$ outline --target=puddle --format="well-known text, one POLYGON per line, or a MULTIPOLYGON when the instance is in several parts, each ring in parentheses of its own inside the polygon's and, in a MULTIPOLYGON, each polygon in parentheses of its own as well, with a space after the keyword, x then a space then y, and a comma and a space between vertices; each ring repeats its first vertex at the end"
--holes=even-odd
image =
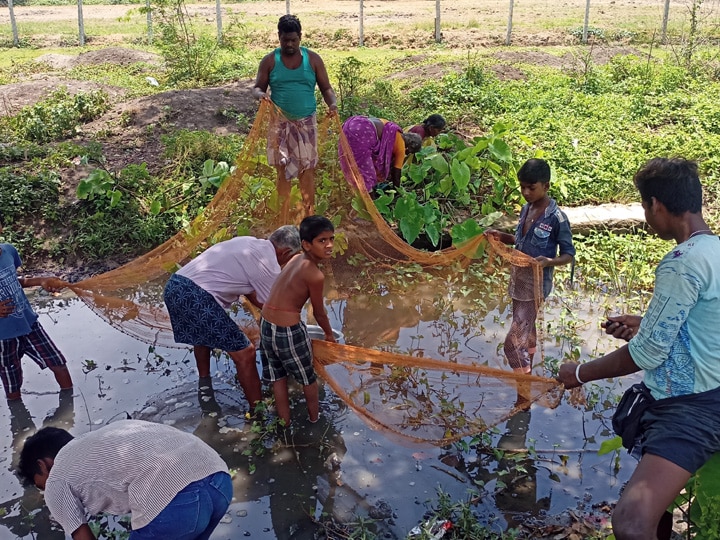
MULTIPOLYGON (((64 539, 64 534, 53 524, 36 488, 23 488, 12 473, 23 439, 43 425, 61 426, 78 435, 125 416, 168 423, 199 436, 216 449, 234 471, 234 503, 212 538, 310 539, 324 515, 351 522, 355 516, 376 520, 372 528, 380 538, 405 538, 442 490, 454 501, 467 500, 471 489, 480 491, 474 511, 498 532, 516 524, 521 516, 542 516, 574 509, 587 512, 594 503, 617 500, 618 490, 634 470, 634 461, 623 453, 617 463, 615 455, 597 456, 600 443, 611 436, 612 398, 634 381, 605 382, 595 387, 587 408, 575 408, 564 400, 555 410, 535 405, 528 411, 519 413, 483 437, 493 447, 514 451, 498 454, 474 446, 450 445, 442 448, 401 442, 369 427, 324 385, 321 394, 322 423, 312 426, 304 421, 305 409, 302 401, 293 412, 295 426, 288 445, 278 445, 275 433, 254 432, 245 417, 246 405, 232 381, 234 371, 224 356, 213 360, 214 393, 198 393, 194 360, 190 349, 154 349, 108 326, 75 297, 51 298, 37 295, 32 298, 45 328, 69 360, 75 387, 74 396, 60 396, 50 373, 40 372, 31 360, 24 358, 25 378, 23 402, 11 405, 0 401, 0 496, 0 538, 64 539), (247 456, 262 446, 262 455, 247 456)), ((348 344, 435 358, 460 359, 505 368, 498 346, 504 338, 509 315, 505 306, 484 306, 480 290, 451 286, 441 280, 412 286, 401 294, 360 291, 329 294, 327 306, 332 326, 343 333, 348 344)), ((582 360, 618 346, 598 329, 599 310, 606 300, 589 297, 570 305, 551 300, 546 309, 546 356, 561 358, 570 350, 562 338, 565 332, 582 336, 582 360)))

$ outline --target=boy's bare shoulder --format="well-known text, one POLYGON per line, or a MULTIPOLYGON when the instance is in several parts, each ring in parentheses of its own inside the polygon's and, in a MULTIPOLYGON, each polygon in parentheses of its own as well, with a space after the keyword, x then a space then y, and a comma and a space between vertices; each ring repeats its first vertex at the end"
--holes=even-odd
POLYGON ((302 265, 300 269, 305 279, 315 281, 319 279, 324 279, 324 274, 317 264, 313 261, 308 259, 304 259, 301 264, 302 265))

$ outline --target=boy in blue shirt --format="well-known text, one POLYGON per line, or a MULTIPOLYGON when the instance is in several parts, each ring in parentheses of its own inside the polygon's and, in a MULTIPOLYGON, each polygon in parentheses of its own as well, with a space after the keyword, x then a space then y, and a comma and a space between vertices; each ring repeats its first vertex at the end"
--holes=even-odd
MULTIPOLYGON (((543 159, 530 159, 524 163, 517 174, 523 198, 527 201, 521 211, 515 235, 490 229, 485 234, 492 235, 505 244, 514 244, 516 249, 534 258, 535 262, 543 268, 543 299, 548 296, 552 288, 553 267, 571 263, 575 254, 570 226, 567 217, 559 208, 555 200, 548 196, 551 174, 549 164, 543 159)), ((513 267, 509 293, 513 301, 513 320, 504 344, 504 352, 514 372, 530 373, 536 345, 536 322, 538 306, 535 299, 532 275, 532 268, 513 267)))
MULTIPOLYGON (((27 278, 17 276, 17 269, 22 266, 20 257, 14 246, 0 242, 0 376, 8 400, 20 399, 23 376, 21 361, 22 356, 27 354, 43 369, 47 367, 52 371, 61 389, 70 389, 73 385, 64 357, 46 333, 38 320, 38 315, 33 311, 23 290, 24 287, 42 286, 46 291, 55 292, 63 288, 62 282, 56 278, 27 278)), ((3 218, 0 214, 0 234, 3 229, 3 218)))

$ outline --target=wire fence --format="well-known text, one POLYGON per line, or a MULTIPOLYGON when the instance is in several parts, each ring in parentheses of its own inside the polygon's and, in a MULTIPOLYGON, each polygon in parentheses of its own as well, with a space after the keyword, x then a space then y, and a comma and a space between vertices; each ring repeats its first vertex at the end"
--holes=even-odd
MULTIPOLYGON (((667 42, 671 28, 677 36, 701 21, 716 30, 719 26, 717 18, 719 0, 569 0, 561 4, 555 0, 444 0, 376 0, 369 2, 354 0, 327 2, 301 0, 279 0, 260 2, 223 3, 219 0, 214 0, 214 14, 202 13, 206 23, 215 25, 218 42, 223 43, 223 15, 242 14, 248 22, 255 16, 266 19, 286 13, 294 13, 300 16, 308 29, 307 22, 319 18, 332 21, 331 27, 315 28, 315 32, 332 30, 336 36, 348 36, 354 47, 373 46, 377 41, 368 44, 365 39, 368 32, 406 31, 411 29, 427 34, 427 42, 443 44, 450 33, 483 31, 499 43, 512 45, 529 34, 564 30, 570 31, 583 44, 606 30, 619 36, 648 35, 657 41, 667 42)), ((29 8, 14 5, 13 0, 0 1, 0 5, 7 3, 7 18, 0 13, 0 37, 10 26, 12 45, 18 46, 22 37, 18 23, 22 23, 29 8)), ((85 15, 83 0, 77 0, 77 43, 82 46, 86 41, 86 20, 96 20, 97 4, 88 6, 89 16, 85 15)), ((149 43, 154 40, 153 23, 154 7, 150 0, 145 0, 143 13, 146 18, 145 37, 149 43)), ((192 13, 192 8, 203 4, 184 4, 183 0, 174 0, 192 13)), ((127 9, 138 11, 138 6, 127 5, 127 9)))

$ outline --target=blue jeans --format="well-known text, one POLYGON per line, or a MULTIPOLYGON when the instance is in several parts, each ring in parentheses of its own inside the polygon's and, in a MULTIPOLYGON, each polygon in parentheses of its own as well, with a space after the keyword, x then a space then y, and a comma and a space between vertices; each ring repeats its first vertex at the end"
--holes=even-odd
POLYGON ((180 491, 162 512, 146 526, 132 532, 129 540, 157 540, 162 539, 185 540, 207 540, 229 507, 233 492, 231 477, 226 472, 217 472, 203 479, 190 484, 180 491))

